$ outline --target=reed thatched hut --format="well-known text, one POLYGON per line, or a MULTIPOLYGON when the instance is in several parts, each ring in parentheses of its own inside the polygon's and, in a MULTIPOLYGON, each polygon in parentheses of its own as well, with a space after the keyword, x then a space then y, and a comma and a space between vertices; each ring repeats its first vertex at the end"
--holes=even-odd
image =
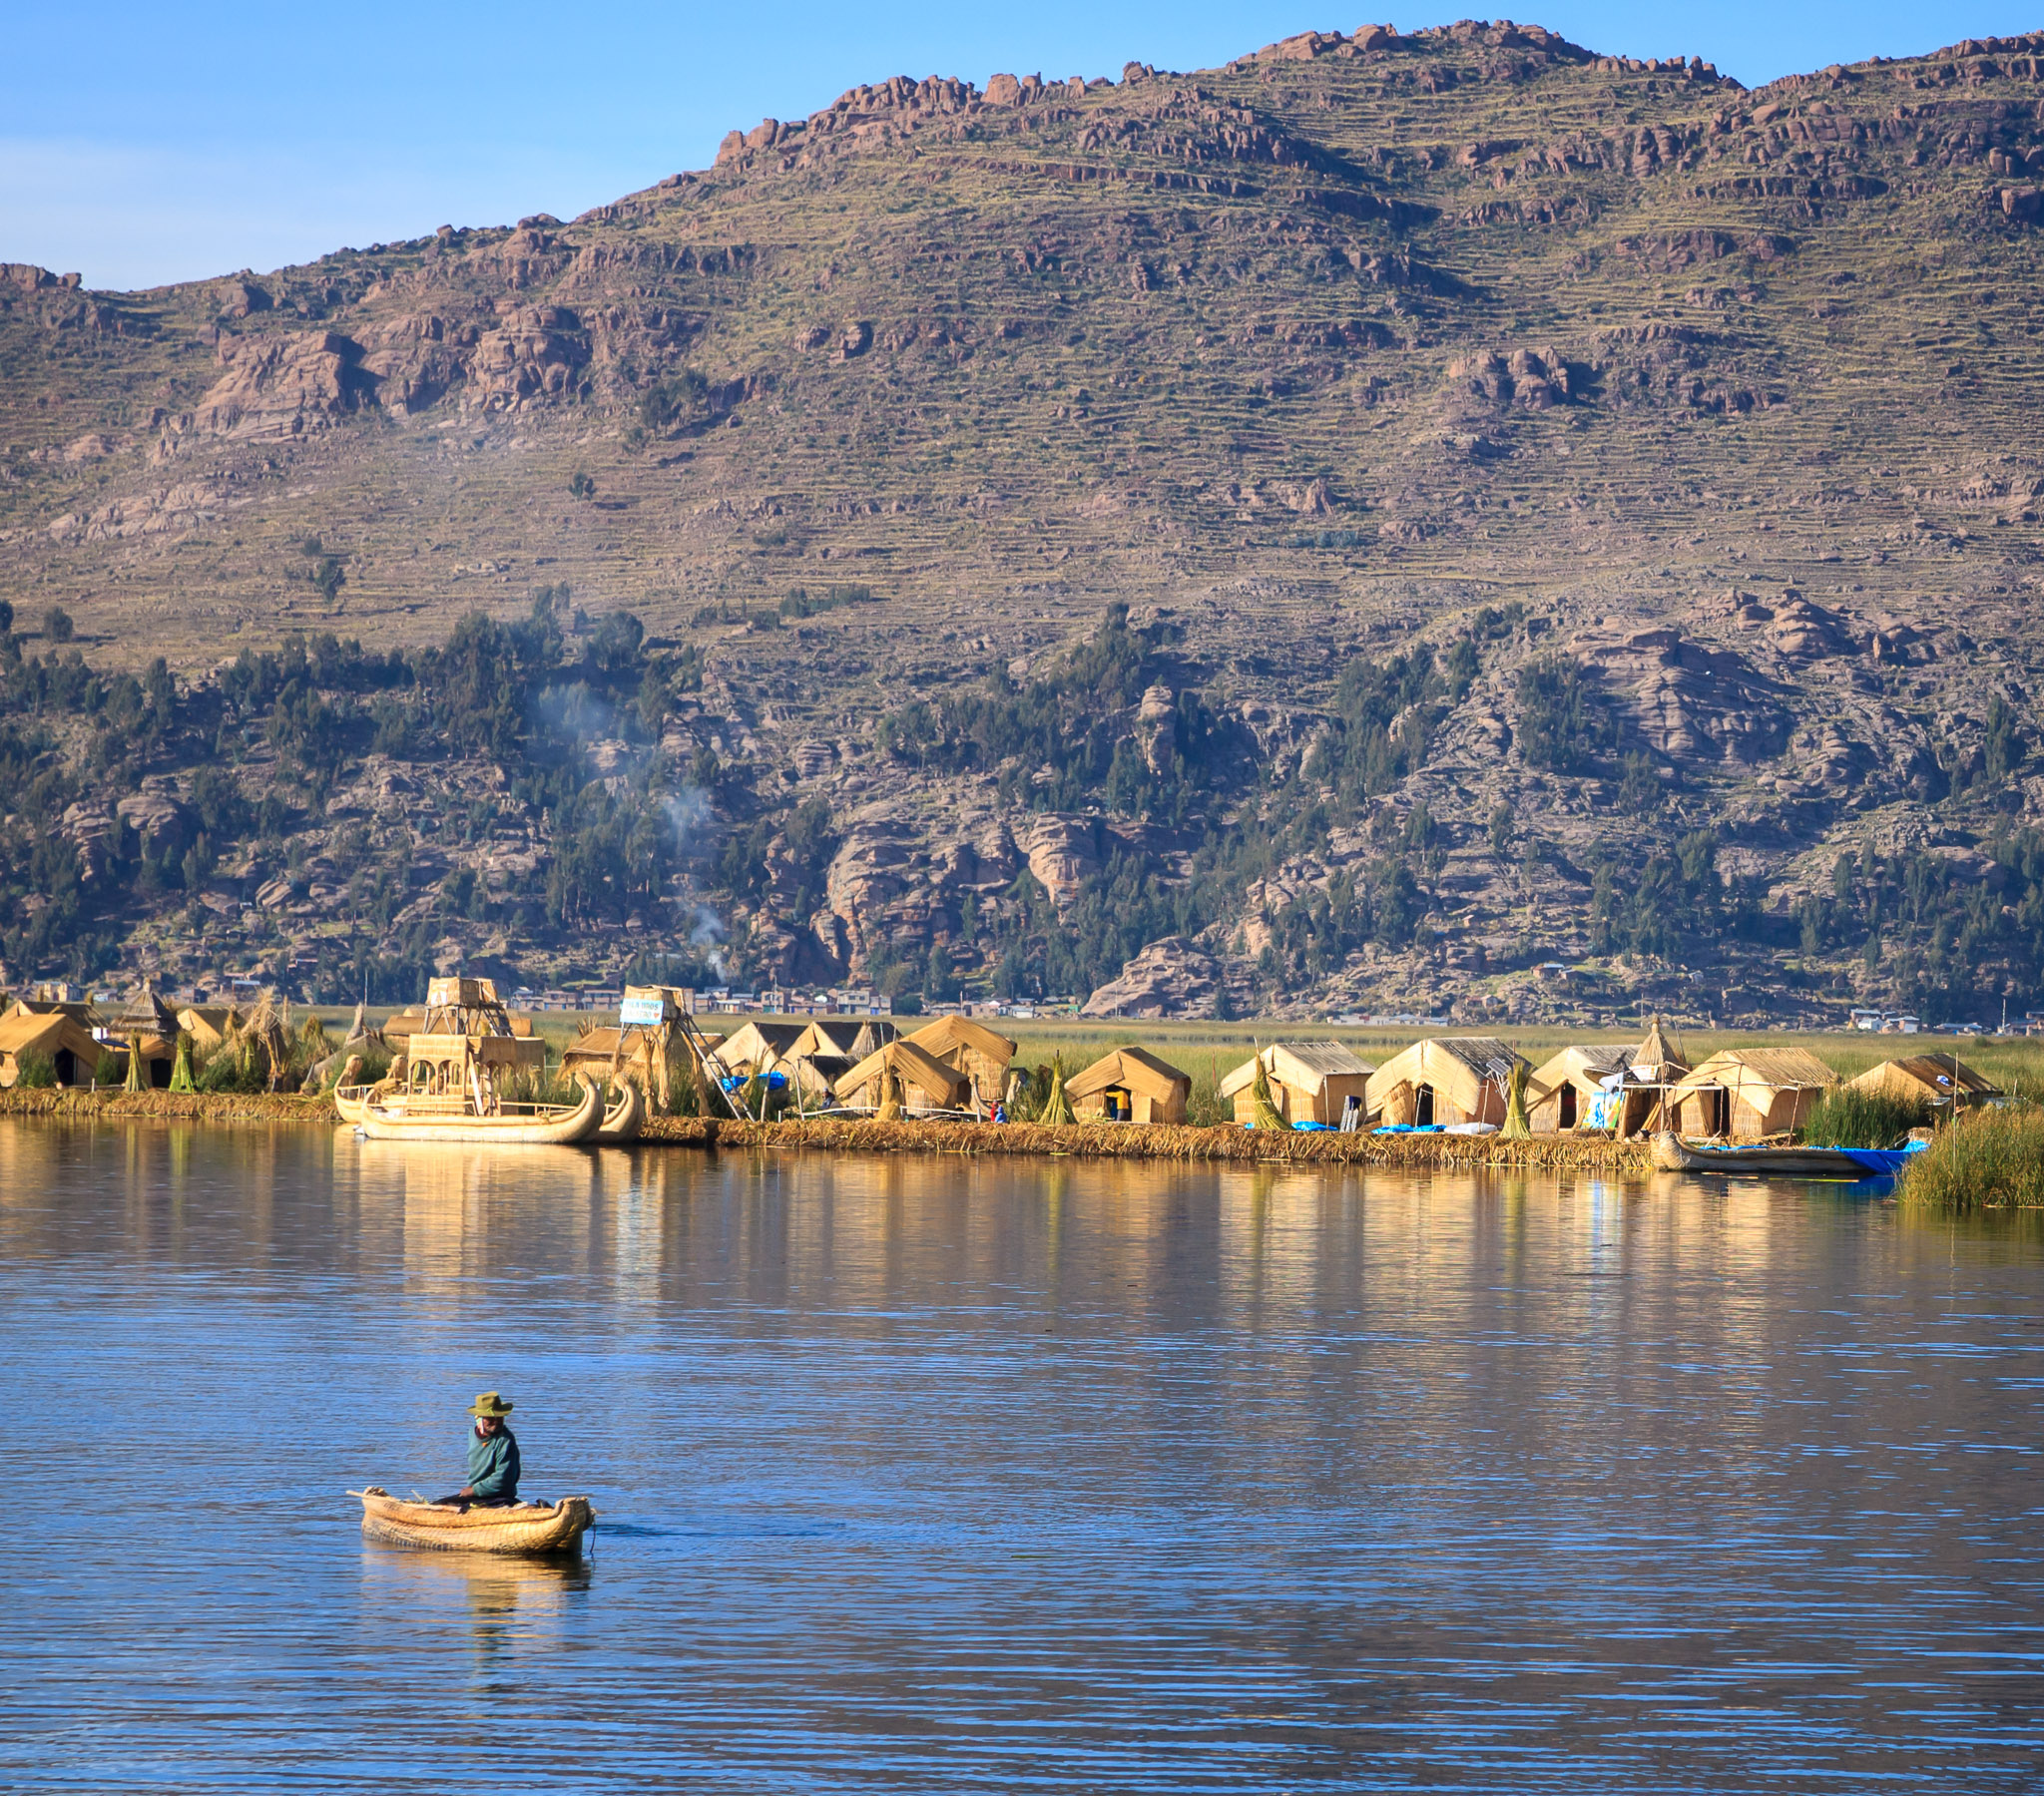
POLYGON ((569 1078, 582 1074, 602 1085, 613 1077, 629 1081, 650 1097, 659 1092, 658 1043, 655 1032, 646 1028, 605 1026, 586 1029, 563 1052, 560 1071, 569 1078))
POLYGON ((1236 1121, 1248 1127, 1256 1124, 1255 1083, 1260 1064, 1268 1077, 1274 1107, 1287 1127, 1306 1122, 1337 1124, 1351 1095, 1367 1109, 1366 1094, 1374 1069, 1339 1042, 1338 1041, 1275 1043, 1221 1079, 1219 1093, 1232 1102, 1236 1121))
POLYGON ((1980 1105, 2002 1095, 1992 1082, 1959 1061, 1955 1055, 1925 1055, 1888 1060, 1847 1082, 1848 1089, 1896 1098, 1906 1102, 1956 1110, 1980 1105))
POLYGON ((223 1044, 231 1032, 244 1026, 245 1018, 234 1005, 189 1005, 178 1010, 176 1020, 178 1028, 191 1037, 196 1052, 203 1056, 211 1053, 223 1044))
POLYGON ((1634 1062, 1635 1049, 1621 1045, 1574 1045, 1564 1048, 1533 1071, 1528 1082, 1529 1123, 1535 1133, 1570 1132, 1580 1129, 1620 1129, 1627 1100, 1624 1088, 1634 1062))
POLYGON ((942 1062, 906 1038, 881 1046, 836 1081, 831 1092, 838 1103, 853 1108, 878 1110, 884 1102, 890 1083, 910 1109, 956 1109, 964 1107, 972 1094, 969 1076, 942 1062))
POLYGON ((1507 1116, 1509 1080, 1521 1058, 1509 1045, 1494 1037, 1432 1038, 1415 1042, 1378 1067, 1369 1082, 1365 1105, 1368 1112, 1386 1123, 1426 1126, 1478 1122, 1502 1125, 1507 1116))
POLYGON ((806 1032, 803 1024, 749 1021, 728 1035, 718 1050, 718 1058, 732 1075, 751 1077, 783 1070, 782 1063, 806 1032))
POLYGON ((1137 1046, 1114 1050, 1072 1078, 1064 1089, 1078 1120, 1098 1119, 1127 1121, 1139 1123, 1184 1124, 1192 1077, 1137 1046))
POLYGON ((1796 1047, 1727 1049, 1713 1055, 1675 1085, 1667 1098, 1667 1113, 1677 1133, 1707 1137, 1757 1137, 1787 1132, 1798 1126, 1837 1080, 1835 1073, 1812 1053, 1796 1047))
POLYGON ((40 1013, 16 1010, 0 1020, 0 1088, 12 1089, 20 1079, 23 1059, 40 1056, 52 1064, 58 1084, 66 1087, 90 1085, 103 1047, 77 1020, 59 1011, 40 1013))
POLYGON ((1018 1045, 967 1017, 944 1016, 900 1039, 967 1077, 972 1100, 989 1109, 1002 1094, 1007 1070, 1018 1045))

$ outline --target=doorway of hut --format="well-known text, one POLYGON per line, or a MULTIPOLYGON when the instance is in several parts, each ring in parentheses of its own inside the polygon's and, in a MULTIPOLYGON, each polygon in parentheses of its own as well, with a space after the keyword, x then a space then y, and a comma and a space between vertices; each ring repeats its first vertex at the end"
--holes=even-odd
POLYGON ((1416 1126, 1431 1126, 1435 1121, 1435 1094, 1431 1085, 1421 1085, 1416 1088, 1414 1122, 1416 1126))
POLYGON ((1571 1130, 1576 1127, 1578 1119, 1577 1094, 1574 1084, 1564 1084, 1560 1097, 1557 1125, 1560 1130, 1571 1130))
POLYGON ((1708 1137, 1730 1136, 1731 1094, 1722 1087, 1706 1089, 1700 1093, 1702 1115, 1704 1125, 1703 1134, 1708 1137))
POLYGON ((68 1088, 82 1083, 78 1076, 77 1056, 69 1049, 60 1049, 53 1058, 55 1077, 59 1085, 68 1088))

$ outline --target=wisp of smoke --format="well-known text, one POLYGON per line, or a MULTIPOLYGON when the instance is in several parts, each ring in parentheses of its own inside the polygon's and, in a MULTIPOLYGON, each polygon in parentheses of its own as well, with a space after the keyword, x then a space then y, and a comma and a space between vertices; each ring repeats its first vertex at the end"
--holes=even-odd
POLYGON ((707 793, 695 787, 685 786, 680 792, 663 795, 661 802, 674 837, 677 853, 684 852, 688 849, 692 835, 710 818, 711 802, 707 793))
POLYGON ((699 902, 693 908, 690 924, 690 946, 699 952, 720 981, 728 981, 730 977, 728 962, 722 945, 726 932, 725 926, 713 907, 699 902))

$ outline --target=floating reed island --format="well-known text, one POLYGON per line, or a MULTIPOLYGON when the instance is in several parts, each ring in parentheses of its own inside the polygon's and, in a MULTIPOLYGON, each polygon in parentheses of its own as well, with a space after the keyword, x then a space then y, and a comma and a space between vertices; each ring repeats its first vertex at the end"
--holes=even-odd
POLYGON ((908 1152, 1423 1167, 1575 1170, 1645 1174, 1653 1169, 1652 1141, 1557 1135, 1512 1139, 1500 1135, 1352 1132, 1109 1122, 1044 1123, 922 1120, 820 1119, 762 1122, 698 1117, 649 1119, 642 1126, 642 1141, 713 1148, 789 1148, 888 1153, 908 1152))
POLYGON ((333 1124, 340 1120, 330 1097, 274 1093, 178 1093, 155 1089, 132 1092, 116 1087, 93 1090, 57 1087, 0 1089, 0 1115, 79 1121, 150 1122, 215 1124, 272 1122, 333 1124))

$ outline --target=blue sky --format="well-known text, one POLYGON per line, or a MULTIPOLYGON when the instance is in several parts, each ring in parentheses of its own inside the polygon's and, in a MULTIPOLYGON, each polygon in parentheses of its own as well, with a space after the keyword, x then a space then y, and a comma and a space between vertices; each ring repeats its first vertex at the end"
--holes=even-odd
MULTIPOLYGON (((1131 58, 1178 70, 1210 66, 1303 28, 1352 28, 1376 19, 1291 0, 1276 4, 1042 3, 1013 12, 952 5, 709 7, 624 0, 590 11, 512 1, 476 10, 366 0, 342 9, 104 0, 90 9, 14 0, 0 70, 0 258, 82 271, 91 286, 126 288, 308 259, 325 249, 549 211, 564 218, 686 168, 706 167, 727 129, 811 112, 850 86, 896 73, 957 75, 981 85, 992 72, 1113 75, 1131 58)), ((1702 56, 1751 85, 1831 62, 1920 53, 1962 38, 2017 33, 2041 22, 2002 0, 1973 5, 1709 3, 1661 8, 1572 0, 1527 15, 1600 52, 1702 56)), ((1464 16, 1453 9, 1411 14, 1385 8, 1403 30, 1464 16)))

